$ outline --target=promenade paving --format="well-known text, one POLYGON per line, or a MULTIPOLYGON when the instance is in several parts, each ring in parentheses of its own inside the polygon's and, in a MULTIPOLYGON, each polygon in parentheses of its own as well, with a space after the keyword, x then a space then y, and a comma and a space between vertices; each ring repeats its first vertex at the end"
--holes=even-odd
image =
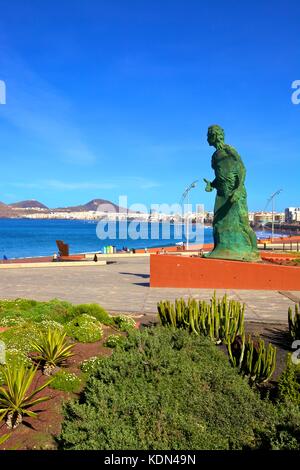
MULTIPOLYGON (((98 303, 111 312, 134 313, 148 315, 156 313, 157 302, 163 299, 173 300, 179 297, 187 298, 192 296, 198 299, 210 299, 213 294, 213 289, 185 289, 149 288, 149 258, 131 258, 122 259, 104 266, 67 267, 69 269, 33 268, 26 268, 10 270, 0 270, 0 299, 29 298, 40 300, 46 300, 57 298, 75 303, 98 303)), ((216 290, 218 297, 226 292, 230 298, 246 303, 246 319, 253 321, 279 323, 287 323, 287 313, 288 307, 300 301, 300 292, 257 291, 239 290, 216 290)))

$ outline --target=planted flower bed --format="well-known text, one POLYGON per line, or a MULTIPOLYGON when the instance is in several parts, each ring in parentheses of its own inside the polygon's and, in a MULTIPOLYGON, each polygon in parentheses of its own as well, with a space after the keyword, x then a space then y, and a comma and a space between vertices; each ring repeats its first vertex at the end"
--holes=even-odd
POLYGON ((295 364, 291 354, 287 354, 292 340, 299 339, 299 307, 289 311, 289 331, 281 331, 276 340, 256 335, 265 328, 260 325, 252 326, 244 322, 244 304, 214 297, 209 302, 190 300, 186 302, 180 299, 173 304, 167 301, 160 302, 157 308, 162 325, 137 330, 134 319, 126 316, 112 317, 96 304, 75 306, 61 301, 41 302, 22 300, 0 302, 0 339, 6 345, 6 364, 0 365, 0 399, 1 405, 0 444, 2 449, 145 449, 149 450, 174 449, 300 449, 300 367, 295 364), (20 390, 18 406, 7 406, 7 394, 16 391, 16 382, 20 390), (288 342, 282 346, 281 339, 285 336, 288 342), (274 371, 279 382, 273 380, 274 371))
POLYGON ((68 303, 55 300, 48 302, 39 302, 18 299, 14 301, 0 301, 0 339, 5 345, 5 364, 0 365, 0 405, 2 421, 0 423, 0 442, 2 448, 30 449, 35 448, 56 448, 54 436, 59 433, 62 416, 61 405, 64 400, 81 391, 88 375, 81 368, 82 362, 96 356, 106 357, 112 350, 104 346, 108 337, 114 335, 117 341, 135 324, 134 320, 123 316, 112 317, 98 305, 92 304, 74 306, 68 303), (7 394, 13 391, 18 393, 18 397, 10 395, 10 401, 17 403, 12 408, 7 407, 7 394), (24 387, 27 380, 28 388, 24 387))

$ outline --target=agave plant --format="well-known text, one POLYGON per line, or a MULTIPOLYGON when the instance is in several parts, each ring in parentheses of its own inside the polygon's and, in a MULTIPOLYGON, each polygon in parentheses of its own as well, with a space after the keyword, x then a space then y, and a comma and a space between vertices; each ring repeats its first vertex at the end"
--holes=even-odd
POLYGON ((49 380, 41 386, 32 390, 31 385, 35 376, 37 368, 34 367, 28 368, 22 364, 18 369, 10 365, 6 365, 3 371, 5 386, 0 388, 0 420, 5 419, 8 428, 13 429, 17 427, 23 420, 23 416, 36 417, 37 413, 28 409, 50 398, 48 397, 33 398, 48 385, 53 379, 49 380))
POLYGON ((40 353, 35 359, 43 363, 43 373, 46 375, 50 375, 56 367, 64 365, 67 359, 74 355, 71 351, 75 344, 67 344, 66 334, 56 329, 48 329, 47 333, 41 334, 38 340, 31 343, 31 345, 34 351, 40 353))
POLYGON ((1 445, 7 441, 10 437, 11 434, 4 434, 6 435, 2 435, 0 438, 0 445, 1 445))

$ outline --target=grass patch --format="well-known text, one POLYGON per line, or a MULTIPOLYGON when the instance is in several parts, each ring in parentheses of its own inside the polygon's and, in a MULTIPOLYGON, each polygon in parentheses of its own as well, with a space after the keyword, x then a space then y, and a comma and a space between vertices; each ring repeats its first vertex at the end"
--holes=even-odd
POLYGON ((92 357, 83 361, 80 366, 81 371, 87 376, 93 374, 97 369, 100 364, 104 359, 104 358, 99 356, 96 356, 92 357))
POLYGON ((63 324, 69 321, 72 317, 72 304, 55 299, 47 302, 38 302, 33 300, 17 299, 15 300, 10 300, 0 301, 0 321, 11 318, 16 319, 22 318, 23 320, 38 323, 48 319, 63 324))
POLYGON ((135 328, 136 323, 134 319, 126 315, 121 315, 113 317, 113 321, 115 325, 120 331, 125 332, 131 331, 134 327, 135 328))
POLYGON ((60 371, 53 376, 53 380, 50 385, 50 389, 51 388, 62 391, 69 392, 73 392, 75 393, 80 391, 82 384, 82 380, 80 377, 73 373, 69 373, 65 371, 60 371))
POLYGON ((91 316, 86 314, 82 314, 74 319, 65 326, 65 330, 67 334, 76 340, 83 343, 95 342, 100 340, 103 335, 103 330, 100 322, 95 318, 91 316))
POLYGON ((17 350, 25 354, 30 353, 32 349, 31 342, 38 339, 39 334, 39 330, 38 326, 30 322, 26 322, 20 326, 14 327, 4 332, 0 333, 0 340, 4 342, 7 350, 13 349, 17 350))
POLYGON ((106 312, 106 310, 97 304, 81 304, 72 307, 71 313, 73 317, 76 317, 84 314, 89 315, 95 318, 101 323, 106 325, 110 325, 113 324, 113 320, 111 316, 106 312))
POLYGON ((104 346, 111 348, 115 348, 118 346, 122 346, 126 340, 126 339, 124 336, 120 335, 112 335, 108 336, 104 344, 104 346))

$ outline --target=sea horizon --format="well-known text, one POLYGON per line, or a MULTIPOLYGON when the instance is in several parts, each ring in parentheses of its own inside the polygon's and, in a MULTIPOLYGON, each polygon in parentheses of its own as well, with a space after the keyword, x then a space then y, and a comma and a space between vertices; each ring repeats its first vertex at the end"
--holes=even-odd
MULTIPOLYGON (((74 254, 85 253, 101 252, 105 246, 110 245, 115 246, 118 251, 124 248, 133 249, 138 249, 173 246, 174 244, 187 242, 183 232, 181 237, 176 236, 175 230, 176 226, 185 224, 169 224, 170 235, 167 239, 162 236, 162 231, 165 226, 164 222, 140 222, 143 238, 135 239, 124 239, 118 238, 119 222, 116 223, 116 237, 109 237, 105 240, 97 238, 96 228, 99 221, 76 220, 60 219, 42 219, 10 218, 8 219, 0 219, 0 259, 6 258, 11 259, 51 256, 58 251, 56 240, 62 240, 69 245, 70 253, 74 254), (150 235, 151 229, 156 223, 159 234, 158 238, 152 239, 147 236, 147 230, 150 235)), ((213 243, 213 231, 211 226, 204 226, 202 240, 190 240, 189 244, 213 243)), ((264 231, 255 231, 258 237, 268 237, 271 232, 266 230, 264 231)), ((281 232, 277 232, 275 236, 280 236, 281 232)), ((101 221, 105 223, 110 221, 101 221)))

